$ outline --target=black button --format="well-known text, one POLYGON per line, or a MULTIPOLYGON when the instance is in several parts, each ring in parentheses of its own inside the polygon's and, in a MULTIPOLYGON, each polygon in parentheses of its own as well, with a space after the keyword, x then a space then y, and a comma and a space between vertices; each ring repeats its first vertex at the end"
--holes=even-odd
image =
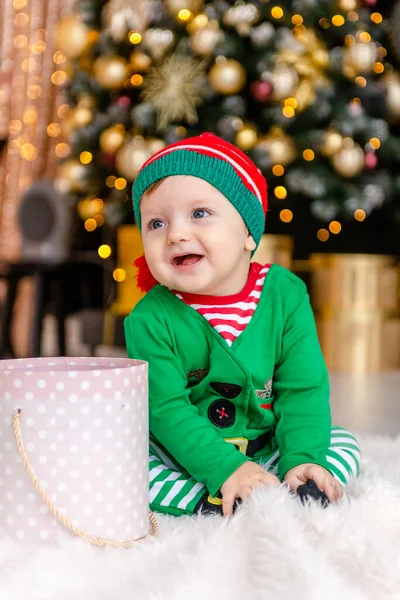
POLYGON ((225 398, 234 399, 239 395, 242 390, 242 386, 236 384, 220 382, 211 382, 211 387, 219 394, 225 398))
POLYGON ((236 415, 236 409, 234 404, 228 400, 224 399, 220 399, 215 401, 209 406, 208 411, 208 416, 211 422, 220 428, 224 428, 232 426, 234 424, 236 415))

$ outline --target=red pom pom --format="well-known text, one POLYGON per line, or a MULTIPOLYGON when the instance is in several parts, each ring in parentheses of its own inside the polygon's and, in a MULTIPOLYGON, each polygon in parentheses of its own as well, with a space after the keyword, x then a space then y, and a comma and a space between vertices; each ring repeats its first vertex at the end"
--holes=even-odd
POLYGON ((137 268, 137 285, 140 290, 146 293, 159 283, 158 282, 151 273, 144 255, 142 255, 134 261, 133 266, 137 268))

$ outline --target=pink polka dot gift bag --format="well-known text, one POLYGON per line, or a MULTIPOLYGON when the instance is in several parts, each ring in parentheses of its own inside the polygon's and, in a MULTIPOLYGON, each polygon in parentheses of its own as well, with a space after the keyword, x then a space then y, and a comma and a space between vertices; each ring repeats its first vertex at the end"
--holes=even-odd
POLYGON ((146 362, 121 358, 58 358, 0 360, 0 535, 33 542, 54 542, 62 531, 80 537, 98 546, 130 547, 132 543, 156 531, 157 525, 148 507, 148 366, 146 362))

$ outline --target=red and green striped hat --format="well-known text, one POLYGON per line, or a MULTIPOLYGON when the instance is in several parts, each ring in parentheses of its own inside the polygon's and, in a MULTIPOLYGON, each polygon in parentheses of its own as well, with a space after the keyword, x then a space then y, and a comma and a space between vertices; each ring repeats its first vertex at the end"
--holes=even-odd
POLYGON ((176 175, 190 175, 198 177, 207 181, 221 192, 233 205, 242 217, 257 246, 264 231, 265 219, 267 208, 267 183, 260 171, 247 155, 243 153, 240 149, 211 133, 205 133, 198 136, 179 141, 165 147, 156 153, 145 162, 138 174, 134 184, 133 191, 134 211, 139 228, 141 227, 140 210, 140 202, 143 195, 150 186, 157 181, 166 177, 176 175))

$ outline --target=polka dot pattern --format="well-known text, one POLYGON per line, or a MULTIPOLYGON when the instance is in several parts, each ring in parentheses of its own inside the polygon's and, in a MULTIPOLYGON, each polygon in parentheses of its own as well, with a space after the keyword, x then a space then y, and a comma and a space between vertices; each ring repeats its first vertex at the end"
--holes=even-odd
POLYGON ((92 535, 120 540, 135 539, 145 536, 149 532, 148 511, 148 383, 147 362, 115 358, 57 358, 0 360, 0 534, 26 541, 52 541, 64 528, 48 510, 34 488, 21 462, 16 446, 12 425, 12 416, 16 409, 22 409, 20 421, 23 442, 32 468, 52 502, 76 525, 92 535))

